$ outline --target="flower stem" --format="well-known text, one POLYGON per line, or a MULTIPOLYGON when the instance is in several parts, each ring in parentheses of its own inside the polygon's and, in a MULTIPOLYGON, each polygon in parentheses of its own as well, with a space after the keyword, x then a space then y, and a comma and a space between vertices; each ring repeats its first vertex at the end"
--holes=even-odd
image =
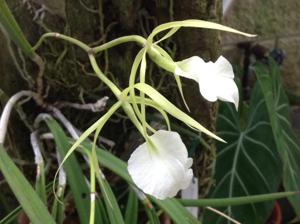
MULTIPOLYGON (((141 124, 136 116, 132 107, 129 103, 122 99, 122 92, 111 80, 106 77, 100 69, 95 58, 95 54, 99 52, 126 42, 136 42, 143 46, 147 43, 146 39, 140 36, 136 35, 127 36, 121 37, 100 46, 94 48, 90 48, 89 46, 82 42, 76 39, 62 34, 56 33, 47 33, 42 36, 33 48, 34 51, 39 47, 46 38, 51 37, 61 39, 76 45, 88 53, 89 59, 93 69, 96 74, 110 89, 117 98, 119 100, 123 101, 122 106, 124 110, 128 116, 132 121, 144 138, 146 138, 146 132, 145 134, 141 124)), ((147 51, 152 59, 158 64, 169 71, 173 72, 174 71, 171 65, 172 65, 171 61, 161 56, 161 54, 152 47, 147 47, 147 51)))
POLYGON ((110 48, 124 43, 131 42, 135 42, 140 45, 143 46, 146 44, 146 39, 138 35, 129 35, 131 36, 126 36, 115 39, 102 45, 93 48, 92 51, 97 54, 98 53, 102 51, 106 50, 110 48))
POLYGON ((84 51, 89 52, 90 52, 92 48, 89 47, 89 46, 82 42, 74 38, 58 33, 54 32, 50 32, 50 33, 43 34, 36 44, 32 49, 34 51, 36 51, 40 46, 46 38, 51 37, 65 40, 66 41, 76 45, 84 50, 84 51))
POLYGON ((105 83, 110 89, 113 93, 119 100, 121 93, 121 92, 119 88, 109 79, 103 74, 98 65, 96 61, 96 59, 94 55, 90 53, 89 53, 88 57, 89 55, 90 62, 95 73, 101 81, 105 83))
POLYGON ((147 52, 150 57, 152 60, 154 62, 161 67, 167 71, 174 73, 175 69, 177 65, 176 64, 173 60, 168 59, 160 54, 153 46, 151 46, 147 48, 147 52))
POLYGON ((225 198, 205 199, 179 199, 179 201, 182 205, 187 206, 204 207, 209 206, 218 207, 233 206, 246 204, 263 202, 268 201, 275 200, 281 198, 292 196, 300 193, 298 192, 277 192, 279 193, 274 193, 257 195, 240 197, 225 198))
POLYGON ((90 224, 94 224, 95 220, 95 209, 96 185, 96 180, 95 182, 96 176, 95 177, 96 171, 96 167, 94 167, 95 163, 95 159, 92 154, 89 154, 90 168, 90 213, 89 222, 90 224))
POLYGON ((94 71, 101 81, 103 81, 111 90, 118 100, 122 101, 122 106, 124 110, 127 115, 131 120, 139 131, 143 136, 146 140, 146 132, 145 134, 142 126, 135 114, 133 109, 129 102, 128 102, 125 100, 123 100, 122 92, 120 90, 116 85, 103 74, 99 67, 93 54, 89 54, 90 61, 93 69, 94 71))
POLYGON ((172 61, 162 56, 155 48, 150 45, 151 46, 146 46, 147 42, 148 41, 144 38, 138 35, 129 35, 131 36, 126 36, 118 38, 104 44, 97 47, 92 48, 92 52, 96 54, 100 52, 121 44, 129 42, 135 42, 139 45, 147 48, 147 52, 152 60, 157 64, 166 70, 173 73, 175 69, 176 64, 172 61))

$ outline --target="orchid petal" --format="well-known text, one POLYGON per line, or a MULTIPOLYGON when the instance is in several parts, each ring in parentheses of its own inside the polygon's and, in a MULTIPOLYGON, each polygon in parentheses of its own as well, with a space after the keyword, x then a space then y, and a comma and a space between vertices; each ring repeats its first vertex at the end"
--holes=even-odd
POLYGON ((221 55, 215 63, 211 62, 205 63, 201 58, 197 56, 192 57, 176 63, 179 67, 175 69, 175 75, 177 75, 192 79, 198 82, 201 95, 207 100, 214 103, 217 99, 233 103, 238 110, 239 96, 238 89, 234 81, 234 76, 233 69, 229 61, 221 55))
POLYGON ((230 63, 225 57, 221 56, 220 56, 214 64, 216 69, 216 75, 218 75, 233 79, 234 77, 233 69, 231 64, 230 63))
POLYGON ((175 75, 181 76, 187 78, 192 79, 196 81, 198 81, 199 68, 206 65, 203 59, 197 56, 194 56, 176 63, 178 66, 175 70, 175 75))
POLYGON ((192 164, 192 159, 188 157, 187 150, 178 133, 169 131, 159 130, 149 138, 157 148, 153 149, 146 143, 144 143, 137 148, 131 155, 128 161, 128 170, 135 184, 146 193, 151 195, 159 199, 163 199, 175 196, 179 190, 187 188, 191 182, 193 176, 193 172, 190 168, 192 164))

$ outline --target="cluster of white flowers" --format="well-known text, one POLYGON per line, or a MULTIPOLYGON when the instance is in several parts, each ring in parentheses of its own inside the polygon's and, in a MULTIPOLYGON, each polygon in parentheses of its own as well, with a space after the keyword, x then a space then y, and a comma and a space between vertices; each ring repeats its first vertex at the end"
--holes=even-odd
MULTIPOLYGON (((146 142, 139 146, 131 155, 128 162, 128 170, 135 184, 146 193, 160 199, 164 199, 169 197, 173 197, 177 194, 179 190, 187 188, 191 182, 193 176, 193 172, 191 168, 192 164, 192 159, 188 157, 188 152, 178 133, 170 131, 159 130, 149 138, 153 145, 146 142)), ((195 80, 199 85, 200 92, 203 97, 210 102, 215 102, 217 99, 233 103, 238 110, 239 98, 239 94, 237 86, 234 80, 234 75, 232 67, 228 60, 221 55, 216 62, 206 62, 198 56, 195 56, 176 63, 175 75, 195 80)))

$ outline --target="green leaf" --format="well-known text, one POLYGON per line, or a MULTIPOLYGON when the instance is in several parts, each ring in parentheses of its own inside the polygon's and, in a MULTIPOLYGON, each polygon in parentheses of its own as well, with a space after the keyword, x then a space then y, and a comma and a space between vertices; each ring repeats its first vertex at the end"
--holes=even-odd
POLYGON ((20 47, 27 56, 32 57, 34 56, 34 52, 31 47, 31 46, 22 32, 21 29, 15 19, 5 1, 6 0, 1 0, 0 3, 0 25, 2 25, 9 36, 15 43, 18 47, 20 47))
POLYGON ((35 189, 38 194, 44 203, 47 204, 46 186, 45 177, 45 168, 43 163, 37 165, 38 167, 39 172, 40 172, 38 176, 37 177, 35 185, 35 189))
MULTIPOLYGON (((68 179, 75 201, 76 206, 80 217, 81 223, 88 223, 89 217, 90 208, 89 199, 90 192, 88 187, 84 176, 75 155, 70 154, 68 158, 63 165, 67 175, 68 179)), ((115 197, 109 185, 104 178, 102 181, 101 189, 108 194, 108 201, 104 196, 104 200, 107 207, 107 211, 111 220, 115 220, 111 223, 122 223, 122 217, 118 207, 115 197), (109 206, 109 205, 113 205, 113 209, 109 206)), ((51 119, 47 119, 46 121, 50 129, 53 134, 60 153, 62 158, 65 157, 69 150, 71 144, 68 140, 68 138, 60 127, 55 120, 51 119)), ((96 210, 95 217, 97 224, 101 219, 100 214, 104 212, 99 211, 102 207, 96 200, 96 210)))
MULTIPOLYGON (((158 214, 157 215, 156 209, 153 205, 149 200, 148 198, 144 198, 144 200, 142 196, 142 202, 144 206, 145 210, 146 213, 150 224, 160 224, 160 222, 158 214)), ((139 194, 138 192, 137 194, 139 194)))
POLYGON ((30 184, 9 156, 1 143, 0 146, 0 169, 2 173, 13 192, 19 202, 27 215, 33 224, 41 224, 39 223, 48 224, 56 224, 52 217, 49 213, 46 206, 43 203, 38 195, 34 190, 30 184))
POLYGON ((99 223, 109 223, 108 217, 107 214, 103 200, 104 199, 99 198, 99 200, 97 200, 99 208, 100 214, 101 219, 99 223))
MULTIPOLYGON (((215 198, 228 198, 277 192, 281 176, 280 161, 275 144, 264 99, 258 86, 257 85, 252 94, 248 113, 244 113, 244 116, 240 118, 234 107, 227 103, 220 104, 220 110, 217 123, 218 134, 228 142, 228 144, 221 143, 217 145, 216 172, 215 174, 216 184, 211 192, 210 197, 215 198)), ((259 223, 264 223, 272 208, 272 203, 260 203, 256 204, 251 204, 232 207, 228 206, 222 209, 223 212, 242 223, 250 224, 259 223)), ((227 223, 227 220, 220 216, 209 212, 205 212, 204 223, 227 223)), ((240 109, 245 111, 245 107, 240 109)))
MULTIPOLYGON (((67 176, 67 180, 70 186, 72 194, 73 195, 76 207, 81 223, 89 223, 89 216, 90 206, 89 202, 90 198, 89 197, 90 193, 89 188, 87 185, 85 177, 79 164, 74 153, 67 159, 63 165, 65 171, 67 176)), ((58 151, 62 159, 65 157, 68 151, 72 144, 68 141, 68 138, 55 120, 51 119, 46 119, 46 122, 54 137, 55 142, 57 146, 58 151)), ((96 220, 99 220, 99 217, 96 216, 96 220)))
MULTIPOLYGON (((64 212, 65 206, 58 201, 59 200, 54 200, 53 203, 51 213, 55 219, 58 224, 63 224, 63 223, 65 216, 64 212)), ((63 199, 62 195, 61 197, 58 197, 58 198, 61 202, 63 199)))
POLYGON ((172 219, 176 224, 185 224, 183 223, 190 224, 200 224, 200 220, 199 222, 195 217, 193 217, 191 213, 184 208, 182 206, 177 199, 173 198, 171 198, 163 200, 159 200, 152 197, 151 196, 151 200, 154 202, 166 212, 172 219))
POLYGON ((123 224, 124 222, 120 209, 118 202, 108 182, 105 178, 106 177, 102 176, 102 180, 99 180, 100 184, 100 186, 103 196, 107 211, 109 219, 111 224, 123 224))
POLYGON ((138 198, 134 190, 130 189, 128 198, 126 207, 125 216, 125 224, 137 224, 138 219, 138 198))
MULTIPOLYGON (((83 133, 74 143, 66 153, 61 163, 55 176, 57 175, 60 168, 72 154, 81 143, 93 132, 98 128, 99 129, 100 129, 104 126, 107 121, 111 116, 122 104, 122 102, 120 101, 118 101, 100 118, 83 133)), ((58 128, 57 126, 56 128, 58 128)))
MULTIPOLYGON (((283 184, 286 191, 298 191, 300 188, 300 140, 299 138, 293 129, 291 124, 289 103, 280 79, 279 69, 275 63, 270 60, 269 65, 257 64, 256 67, 256 76, 261 89, 266 100, 268 111, 270 118, 274 137, 278 151, 283 162, 283 184)), ((298 216, 300 216, 300 197, 290 197, 289 199, 293 206, 298 216)))

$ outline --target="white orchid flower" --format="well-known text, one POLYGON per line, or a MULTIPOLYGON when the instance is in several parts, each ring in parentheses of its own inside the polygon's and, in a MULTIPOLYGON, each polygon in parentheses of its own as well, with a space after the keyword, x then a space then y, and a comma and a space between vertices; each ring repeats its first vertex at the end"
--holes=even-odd
POLYGON ((232 67, 230 63, 227 59, 222 56, 219 57, 216 62, 206 62, 198 56, 194 56, 192 57, 176 63, 175 75, 181 76, 187 78, 192 79, 199 83, 200 92, 203 97, 210 102, 215 102, 217 99, 233 103, 238 110, 239 99, 239 95, 237 86, 234 80, 234 75, 232 67))
POLYGON ((128 161, 128 170, 135 184, 146 193, 162 200, 169 197, 174 197, 179 190, 187 188, 190 184, 193 176, 193 172, 191 168, 193 160, 188 157, 187 150, 178 133, 170 131, 160 130, 156 132, 156 133, 149 137, 151 141, 155 146, 155 149, 146 142, 140 145, 131 155, 128 161))

